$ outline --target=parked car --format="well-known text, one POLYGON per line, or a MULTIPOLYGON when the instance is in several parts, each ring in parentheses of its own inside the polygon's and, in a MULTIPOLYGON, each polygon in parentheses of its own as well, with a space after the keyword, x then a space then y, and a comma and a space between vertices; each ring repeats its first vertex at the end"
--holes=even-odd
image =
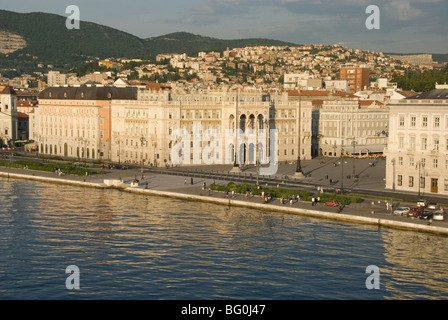
POLYGON ((396 209, 392 212, 396 215, 401 215, 399 216, 408 215, 410 208, 408 207, 400 207, 396 209))
POLYGON ((408 213, 408 216, 413 217, 417 217, 422 213, 424 209, 422 207, 418 206, 415 206, 411 207, 408 213))
POLYGON ((421 219, 432 219, 433 217, 433 212, 429 210, 424 210, 418 217, 421 219))
POLYGON ((433 216, 433 220, 444 221, 446 218, 446 214, 444 210, 436 210, 435 212, 434 210, 433 216))
POLYGON ((440 209, 439 208, 439 205, 436 203, 432 202, 427 204, 427 209, 436 210, 440 209))
POLYGON ((331 206, 335 207, 339 206, 339 205, 338 201, 334 200, 330 200, 325 203, 327 206, 331 206))
POLYGON ((427 205, 427 201, 422 199, 421 199, 417 201, 417 206, 422 207, 426 207, 427 205))

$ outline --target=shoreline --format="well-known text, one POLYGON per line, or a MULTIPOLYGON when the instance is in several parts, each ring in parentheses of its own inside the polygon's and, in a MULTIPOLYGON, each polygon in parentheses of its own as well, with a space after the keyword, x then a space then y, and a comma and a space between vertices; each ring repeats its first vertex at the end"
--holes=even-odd
MULTIPOLYGON (((398 221, 381 216, 364 216, 361 214, 351 214, 331 212, 319 210, 278 205, 267 203, 256 202, 233 199, 219 198, 214 196, 189 194, 184 192, 177 192, 162 190, 140 188, 130 187, 129 183, 119 186, 107 185, 104 183, 88 182, 84 179, 81 181, 65 177, 55 178, 47 177, 38 174, 39 172, 35 171, 31 174, 15 173, 0 171, 0 177, 10 179, 23 179, 51 183, 103 189, 114 189, 136 194, 174 198, 187 201, 197 201, 211 203, 232 207, 244 207, 262 211, 277 212, 292 214, 335 221, 368 225, 374 225, 382 227, 444 235, 448 235, 448 227, 436 226, 413 222, 406 222, 398 221)), ((215 195, 219 191, 213 191, 215 195)))

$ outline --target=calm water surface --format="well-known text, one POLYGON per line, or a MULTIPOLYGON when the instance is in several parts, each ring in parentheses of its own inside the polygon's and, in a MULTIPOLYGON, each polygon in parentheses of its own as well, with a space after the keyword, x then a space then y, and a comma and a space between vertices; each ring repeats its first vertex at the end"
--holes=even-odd
POLYGON ((46 184, 28 181, 0 179, 0 299, 286 299, 448 299, 448 278, 445 270, 448 263, 448 237, 334 222, 278 213, 269 213, 252 210, 138 195, 112 190, 103 190, 46 184), (80 271, 80 290, 68 290, 65 284, 68 275, 64 272, 68 265, 77 265, 80 271), (380 271, 380 290, 368 290, 365 285, 368 275, 365 268, 370 265, 377 265, 380 271))

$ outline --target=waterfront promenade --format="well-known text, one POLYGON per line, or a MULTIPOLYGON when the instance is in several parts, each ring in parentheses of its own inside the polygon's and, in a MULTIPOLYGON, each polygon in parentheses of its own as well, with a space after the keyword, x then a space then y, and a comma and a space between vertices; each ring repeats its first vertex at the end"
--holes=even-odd
MULTIPOLYGON (((385 198, 365 197, 363 203, 351 203, 340 209, 336 207, 329 207, 322 203, 315 205, 308 201, 297 201, 281 203, 279 199, 273 199, 265 205, 260 196, 236 194, 227 198, 223 192, 209 190, 210 184, 226 184, 233 179, 237 183, 249 183, 255 179, 256 168, 252 167, 244 168, 241 174, 233 176, 227 173, 232 166, 225 166, 202 167, 156 168, 151 169, 145 168, 142 179, 141 168, 135 167, 126 170, 112 169, 105 169, 103 174, 82 176, 68 175, 57 175, 57 173, 0 167, 0 177, 7 178, 35 179, 43 182, 58 183, 67 183, 89 187, 106 188, 105 180, 114 181, 122 181, 121 189, 126 192, 132 192, 152 196, 164 196, 167 202, 171 197, 191 201, 204 201, 229 206, 248 207, 271 212, 280 212, 355 223, 363 223, 381 226, 444 234, 448 234, 448 221, 430 221, 393 215, 392 210, 388 210, 385 198), (137 177, 139 181, 138 186, 131 188, 131 184, 137 177), (220 179, 219 171, 225 179, 220 179), (202 189, 205 182, 206 188, 202 189)), ((298 189, 304 189, 299 186, 306 187, 313 193, 317 195, 316 186, 321 186, 328 192, 333 192, 335 188, 339 188, 340 182, 335 176, 341 176, 341 164, 335 160, 331 161, 319 160, 305 166, 304 172, 307 177, 298 182, 298 189), (317 170, 325 166, 329 170, 317 170), (331 175, 335 177, 329 181, 331 175)), ((385 191, 381 183, 383 171, 381 167, 385 160, 378 160, 374 166, 370 165, 371 160, 363 159, 368 162, 358 162, 358 180, 347 176, 351 174, 350 159, 346 159, 346 166, 347 172, 344 190, 353 192, 357 190, 354 186, 365 191, 371 190, 372 193, 385 191)), ((284 164, 279 167, 277 176, 267 183, 275 188, 275 180, 279 186, 288 187, 294 182, 290 179, 281 179, 295 172, 295 164, 284 164)), ((393 201, 394 208, 401 206, 410 206, 415 204, 415 200, 393 201)), ((405 199, 404 194, 387 192, 391 198, 405 199)), ((410 195, 410 199, 416 199, 415 195, 410 195)), ((265 180, 261 179, 259 183, 263 184, 265 180)))

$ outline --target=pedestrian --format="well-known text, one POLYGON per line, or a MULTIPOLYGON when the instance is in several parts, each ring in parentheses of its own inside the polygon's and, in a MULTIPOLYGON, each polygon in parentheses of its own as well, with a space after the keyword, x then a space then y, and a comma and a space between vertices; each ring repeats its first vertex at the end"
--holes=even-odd
POLYGON ((312 206, 316 205, 315 204, 315 199, 313 195, 312 200, 312 206))
POLYGON ((317 199, 317 203, 320 203, 320 196, 318 196, 317 199))
POLYGON ((193 178, 191 176, 191 183, 193 186, 193 178))
POLYGON ((185 185, 187 183, 187 179, 185 177, 184 182, 185 185))

